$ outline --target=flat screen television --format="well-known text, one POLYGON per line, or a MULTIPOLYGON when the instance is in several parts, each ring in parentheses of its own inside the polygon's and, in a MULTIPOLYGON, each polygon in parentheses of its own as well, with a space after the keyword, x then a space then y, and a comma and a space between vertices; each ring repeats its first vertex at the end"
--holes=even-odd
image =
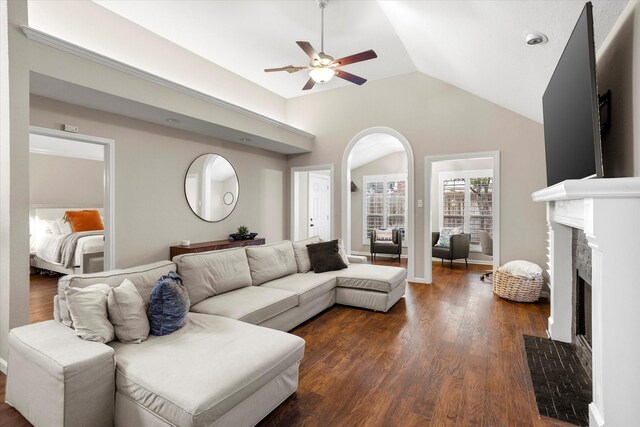
POLYGON ((543 96, 543 111, 547 185, 550 186, 568 179, 581 179, 587 177, 603 177, 599 116, 599 106, 596 77, 593 26, 592 4, 587 2, 575 26, 543 96))

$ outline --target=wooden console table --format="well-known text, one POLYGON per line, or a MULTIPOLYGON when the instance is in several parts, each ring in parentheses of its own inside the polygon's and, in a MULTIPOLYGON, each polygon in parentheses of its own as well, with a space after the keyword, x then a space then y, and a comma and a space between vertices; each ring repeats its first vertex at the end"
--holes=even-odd
POLYGON ((257 239, 245 240, 223 240, 195 243, 184 246, 178 245, 174 246, 170 246, 170 260, 175 256, 187 253, 194 253, 225 249, 248 246, 265 244, 265 238, 255 238, 257 239))

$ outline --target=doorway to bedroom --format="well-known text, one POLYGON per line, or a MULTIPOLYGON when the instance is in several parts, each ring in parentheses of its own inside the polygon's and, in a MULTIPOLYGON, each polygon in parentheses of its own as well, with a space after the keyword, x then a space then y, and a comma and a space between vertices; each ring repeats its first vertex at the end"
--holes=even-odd
POLYGON ((93 273, 113 268, 113 140, 37 127, 30 127, 29 218, 30 262, 31 269, 30 282, 31 322, 43 320, 51 316, 55 284, 60 276, 67 274, 93 273))

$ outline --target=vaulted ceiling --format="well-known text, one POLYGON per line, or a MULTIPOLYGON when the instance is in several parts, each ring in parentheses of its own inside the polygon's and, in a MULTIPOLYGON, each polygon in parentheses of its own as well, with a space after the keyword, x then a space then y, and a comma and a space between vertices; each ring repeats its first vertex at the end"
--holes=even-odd
MULTIPOLYGON (((402 74, 418 70, 537 121, 542 122, 541 96, 584 5, 584 1, 421 1, 415 0, 369 1, 331 0, 325 12, 325 52, 337 58, 373 48, 378 55, 377 59, 346 66, 345 71, 373 80, 402 74), (531 47, 525 43, 525 34, 531 31, 539 31, 548 36, 549 43, 531 47)), ((308 64, 308 58, 295 43, 299 40, 308 41, 320 51, 320 12, 315 0, 283 1, 171 1, 93 0, 107 9, 285 98, 337 88, 352 84, 336 78, 309 91, 300 90, 309 77, 306 73, 264 73, 263 68, 308 64)), ((601 45, 628 1, 594 0, 595 49, 601 45)))

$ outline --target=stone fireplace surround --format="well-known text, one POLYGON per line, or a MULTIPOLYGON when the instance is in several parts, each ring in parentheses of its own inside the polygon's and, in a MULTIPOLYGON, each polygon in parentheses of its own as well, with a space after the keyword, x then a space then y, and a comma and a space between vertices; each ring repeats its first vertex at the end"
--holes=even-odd
MULTIPOLYGON (((572 227, 572 267, 574 274, 572 286, 573 313, 572 316, 572 343, 579 359, 587 371, 590 378, 592 373, 592 352, 591 347, 585 335, 583 335, 579 324, 583 317, 581 311, 588 309, 582 305, 585 301, 584 294, 584 290, 580 289, 582 285, 591 289, 592 264, 591 259, 591 248, 583 230, 572 227)), ((591 330, 588 335, 591 336, 591 330)))
POLYGON ((612 178, 602 179, 568 180, 532 194, 533 201, 547 202, 549 275, 551 310, 547 330, 552 339, 571 343, 573 336, 573 278, 575 271, 572 262, 572 228, 583 230, 592 253, 591 277, 592 293, 592 361, 593 401, 589 406, 590 427, 610 427, 640 425, 640 335, 637 331, 640 323, 640 178, 612 178))

